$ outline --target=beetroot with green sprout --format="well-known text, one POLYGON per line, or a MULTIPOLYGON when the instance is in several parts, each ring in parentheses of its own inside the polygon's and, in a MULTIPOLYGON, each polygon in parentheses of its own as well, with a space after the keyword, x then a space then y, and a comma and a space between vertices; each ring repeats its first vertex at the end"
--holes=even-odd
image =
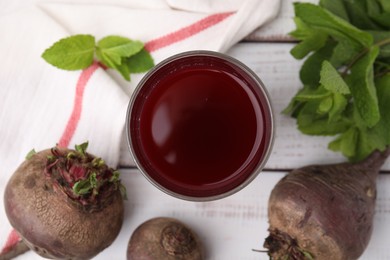
POLYGON ((202 246, 198 237, 191 229, 177 219, 165 217, 158 217, 149 220, 141 224, 133 233, 128 243, 127 256, 127 260, 163 260, 200 260, 204 259, 202 246))
POLYGON ((28 246, 43 257, 61 259, 89 259, 96 255, 111 244, 117 236, 122 225, 124 211, 122 194, 124 189, 119 178, 119 172, 108 167, 103 160, 86 152, 87 143, 76 146, 76 150, 71 150, 57 147, 31 154, 19 167, 10 179, 5 189, 4 200, 5 208, 8 219, 13 227, 28 246))

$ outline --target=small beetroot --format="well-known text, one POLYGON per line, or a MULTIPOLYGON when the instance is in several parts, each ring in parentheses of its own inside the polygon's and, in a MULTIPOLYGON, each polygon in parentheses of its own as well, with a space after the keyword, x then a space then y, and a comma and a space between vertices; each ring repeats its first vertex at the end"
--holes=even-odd
POLYGON ((72 150, 56 147, 33 154, 20 165, 7 184, 4 196, 6 214, 11 224, 29 247, 43 257, 61 259, 90 259, 111 244, 119 232, 123 221, 123 201, 121 191, 124 189, 119 179, 119 173, 108 167, 103 160, 86 152, 87 143, 76 146, 76 150, 72 150))
POLYGON ((146 260, 175 260, 179 259, 186 260, 203 260, 203 250, 199 240, 198 236, 183 223, 173 218, 163 217, 157 217, 149 220, 140 225, 133 233, 129 241, 127 252, 127 260, 137 260, 141 259, 146 260))
POLYGON ((264 245, 272 259, 317 259, 322 260, 335 259, 342 260, 357 259, 364 251, 371 237, 373 222, 376 194, 376 178, 380 168, 390 153, 390 148, 383 152, 376 151, 364 160, 358 163, 345 163, 326 165, 312 165, 293 170, 277 183, 272 192, 269 201, 268 214, 270 226, 270 235, 265 241, 264 245))

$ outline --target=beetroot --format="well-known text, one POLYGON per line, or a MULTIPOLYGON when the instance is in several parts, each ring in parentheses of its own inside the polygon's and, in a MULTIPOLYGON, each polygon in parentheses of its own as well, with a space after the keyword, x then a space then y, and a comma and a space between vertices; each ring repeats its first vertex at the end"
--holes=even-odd
POLYGON ((175 260, 179 259, 186 260, 203 260, 203 248, 197 235, 188 227, 177 219, 165 217, 157 217, 149 220, 141 224, 133 233, 129 241, 127 252, 127 260, 137 260, 141 259, 146 260, 158 260, 162 259, 167 260, 175 260))
POLYGON ((270 235, 266 239, 264 245, 272 259, 357 259, 364 251, 369 242, 372 231, 376 192, 376 178, 380 168, 390 153, 390 148, 383 152, 376 151, 363 161, 354 164, 348 163, 325 165, 314 165, 296 169, 280 180, 274 188, 270 196, 268 212, 270 225, 269 229, 270 235))
POLYGON ((10 179, 6 187, 4 198, 6 214, 11 224, 28 246, 43 257, 62 259, 86 259, 91 258, 111 244, 119 232, 123 221, 123 201, 121 191, 122 185, 119 179, 119 173, 108 167, 103 160, 85 152, 88 143, 83 143, 74 150, 64 149, 56 147, 36 153, 22 163, 10 179))

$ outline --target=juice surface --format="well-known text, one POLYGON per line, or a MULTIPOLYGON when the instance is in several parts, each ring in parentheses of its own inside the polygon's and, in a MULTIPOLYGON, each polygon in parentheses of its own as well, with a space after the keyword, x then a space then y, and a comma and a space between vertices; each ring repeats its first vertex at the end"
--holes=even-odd
POLYGON ((164 186, 169 184, 172 191, 179 192, 175 187, 179 187, 191 189, 218 189, 237 179, 239 174, 252 171, 254 158, 264 155, 264 115, 258 99, 247 82, 232 71, 224 70, 208 66, 197 66, 184 68, 165 76, 154 86, 152 91, 144 101, 139 118, 139 148, 143 150, 145 163, 148 169, 154 169, 148 173, 164 186))

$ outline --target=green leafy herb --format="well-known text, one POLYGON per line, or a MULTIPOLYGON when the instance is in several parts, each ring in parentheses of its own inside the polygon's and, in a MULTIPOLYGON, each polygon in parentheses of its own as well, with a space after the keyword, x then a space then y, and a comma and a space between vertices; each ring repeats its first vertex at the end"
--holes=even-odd
POLYGON ((390 13, 390 2, 386 0, 362 0, 358 1, 340 0, 321 0, 319 5, 304 3, 294 3, 296 29, 290 34, 300 41, 290 52, 297 59, 306 58, 300 71, 300 76, 303 86, 295 95, 284 112, 296 118, 299 130, 306 134, 313 135, 329 135, 337 137, 329 145, 329 149, 340 152, 352 161, 358 161, 363 159, 375 149, 384 150, 390 143, 390 69, 390 13))
POLYGON ((326 89, 330 91, 342 94, 349 94, 350 92, 348 85, 345 82, 341 76, 338 72, 332 65, 331 63, 326 60, 324 60, 322 64, 322 67, 320 73, 320 81, 319 81, 324 87, 326 89))
POLYGON ((95 38, 90 35, 75 35, 60 40, 53 45, 48 49, 45 50, 42 56, 47 62, 61 69, 68 70, 76 70, 83 69, 91 65, 93 61, 94 54, 95 48, 95 38))
POLYGON ((97 55, 104 65, 114 68, 116 64, 118 65, 122 64, 122 57, 129 57, 139 52, 144 46, 142 42, 138 41, 133 41, 127 38, 118 36, 107 36, 100 40, 97 44, 97 55))
POLYGON ((130 72, 135 73, 141 73, 148 70, 154 66, 154 62, 152 57, 148 51, 146 51, 143 47, 143 49, 134 55, 125 59, 125 61, 124 61, 128 68, 130 72))
POLYGON ((302 41, 294 47, 291 51, 291 53, 295 58, 300 59, 305 57, 309 52, 317 50, 324 46, 326 42, 327 38, 327 34, 309 26, 303 22, 300 18, 296 17, 295 22, 298 29, 290 33, 290 35, 302 41))
POLYGON ((139 73, 146 72, 154 66, 154 62, 149 52, 144 49, 144 44, 140 41, 133 40, 120 36, 106 36, 95 43, 95 38, 91 35, 75 35, 60 40, 44 51, 42 57, 49 63, 61 69, 68 70, 75 70, 84 69, 90 66, 93 62, 95 57, 100 63, 109 68, 117 70, 126 80, 130 81, 130 73, 139 73))

